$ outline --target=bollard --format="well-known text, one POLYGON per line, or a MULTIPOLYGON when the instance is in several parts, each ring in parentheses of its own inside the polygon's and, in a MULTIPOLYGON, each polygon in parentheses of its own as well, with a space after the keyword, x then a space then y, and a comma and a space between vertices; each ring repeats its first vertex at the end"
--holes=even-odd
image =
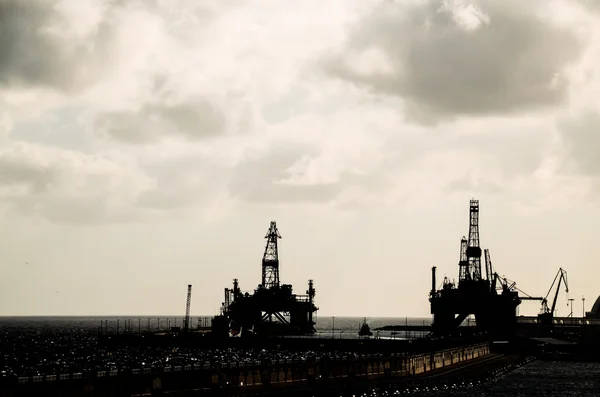
POLYGON ((307 375, 308 387, 311 388, 315 388, 316 386, 316 364, 313 359, 310 359, 310 361, 307 361, 308 366, 307 371, 307 375))
POLYGON ((160 377, 156 375, 153 379, 152 386, 152 390, 151 395, 154 396, 162 396, 163 394, 162 385, 162 381, 160 377))
POLYGON ((391 370, 391 366, 389 360, 384 363, 384 373, 385 377, 389 379, 392 375, 391 370))
POLYGON ((262 383, 263 389, 266 392, 270 390, 271 388, 271 373, 269 369, 270 368, 263 368, 261 379, 262 383))

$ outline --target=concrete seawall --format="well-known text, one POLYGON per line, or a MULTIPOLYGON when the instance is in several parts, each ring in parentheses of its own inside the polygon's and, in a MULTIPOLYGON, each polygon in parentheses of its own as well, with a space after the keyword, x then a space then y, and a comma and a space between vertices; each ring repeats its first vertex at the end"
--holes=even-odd
POLYGON ((232 362, 227 365, 213 365, 135 369, 109 372, 101 371, 91 374, 63 374, 41 377, 21 378, 4 382, 0 387, 2 397, 33 396, 113 396, 158 395, 165 393, 176 395, 197 395, 205 392, 235 395, 265 391, 288 390, 302 390, 324 387, 332 383, 370 382, 385 379, 397 379, 414 377, 447 367, 486 356, 490 354, 490 347, 486 342, 424 354, 393 353, 385 354, 356 354, 329 359, 268 361, 247 363, 232 362))

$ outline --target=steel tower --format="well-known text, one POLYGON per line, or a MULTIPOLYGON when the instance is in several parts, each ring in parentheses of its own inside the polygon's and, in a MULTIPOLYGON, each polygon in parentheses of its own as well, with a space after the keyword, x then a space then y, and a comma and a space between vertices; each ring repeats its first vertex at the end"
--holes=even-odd
POLYGON ((280 286, 279 269, 278 246, 278 241, 281 237, 278 231, 275 221, 272 221, 266 236, 267 241, 262 261, 262 285, 268 289, 280 286))
POLYGON ((470 202, 470 221, 468 245, 466 251, 466 255, 468 259, 468 276, 473 280, 481 280, 481 259, 482 251, 480 247, 479 234, 479 200, 472 199, 470 202))
POLYGON ((469 268, 469 263, 467 255, 468 240, 464 236, 461 240, 460 258, 459 263, 459 282, 465 281, 470 279, 469 268))

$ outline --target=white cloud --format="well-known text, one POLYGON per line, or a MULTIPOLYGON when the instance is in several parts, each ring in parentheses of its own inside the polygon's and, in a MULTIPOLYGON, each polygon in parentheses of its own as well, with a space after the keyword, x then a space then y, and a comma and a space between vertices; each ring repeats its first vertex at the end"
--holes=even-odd
POLYGON ((490 24, 490 17, 484 12, 481 9, 478 5, 471 3, 465 4, 465 1, 448 0, 444 0, 437 12, 448 12, 452 17, 452 19, 457 26, 466 31, 473 31, 478 29, 485 24, 490 24))

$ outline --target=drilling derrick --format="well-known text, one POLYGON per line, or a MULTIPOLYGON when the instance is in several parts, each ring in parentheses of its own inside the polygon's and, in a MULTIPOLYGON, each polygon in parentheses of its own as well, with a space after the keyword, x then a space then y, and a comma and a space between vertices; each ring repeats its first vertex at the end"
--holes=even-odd
POLYGON ((184 330, 186 333, 189 329, 190 317, 191 299, 192 289, 192 285, 188 285, 187 295, 186 306, 186 312, 184 322, 184 330))
POLYGON ((470 222, 468 246, 466 250, 466 255, 468 259, 468 272, 471 280, 481 280, 481 257, 482 251, 480 247, 479 236, 479 200, 472 199, 470 202, 470 222))
POLYGON ((267 241, 262 261, 262 284, 265 288, 269 289, 280 286, 279 274, 278 241, 281 237, 277 228, 276 222, 272 221, 266 236, 267 241))

